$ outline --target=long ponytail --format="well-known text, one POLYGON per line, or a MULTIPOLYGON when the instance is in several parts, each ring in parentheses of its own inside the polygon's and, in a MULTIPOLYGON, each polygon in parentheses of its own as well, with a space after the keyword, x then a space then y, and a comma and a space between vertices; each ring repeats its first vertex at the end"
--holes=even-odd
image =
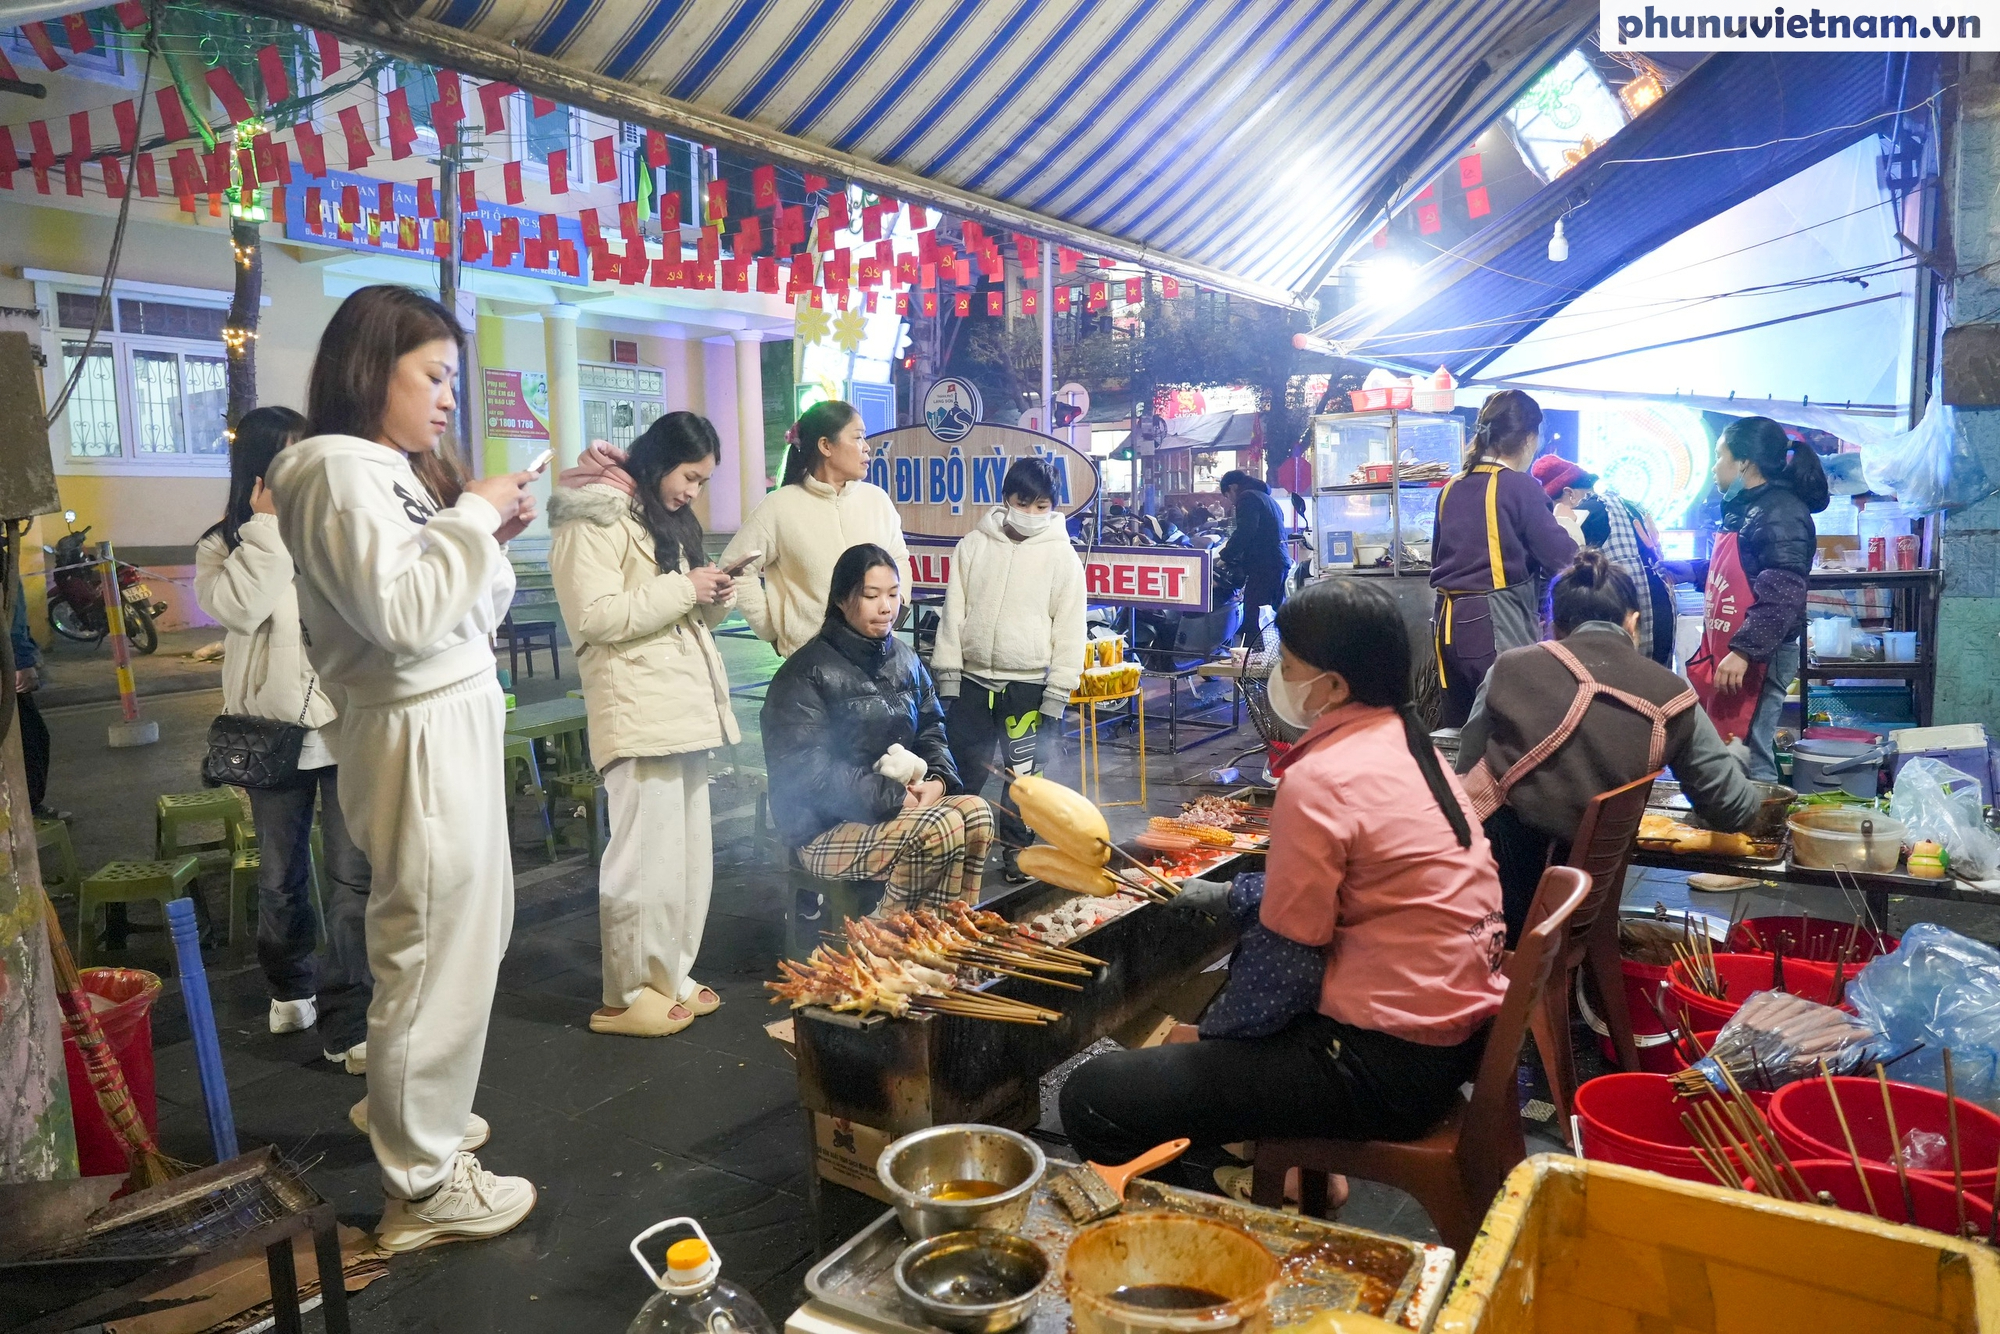
POLYGON ((1723 432, 1719 442, 1739 462, 1754 463, 1766 481, 1780 484, 1791 490, 1813 513, 1824 512, 1829 502, 1829 488, 1823 465, 1810 444, 1792 441, 1778 422, 1765 417, 1746 417, 1732 422, 1723 432))
POLYGON ((1362 579, 1326 579, 1310 584, 1286 600, 1277 613, 1277 627, 1284 646, 1311 666, 1343 676, 1356 702, 1396 710, 1403 724, 1407 747, 1462 849, 1471 846, 1470 824, 1440 766, 1437 752, 1415 708, 1411 688, 1411 645, 1399 606, 1384 588, 1362 579))
POLYGON ((781 482, 785 486, 800 484, 818 465, 823 456, 818 444, 822 439, 835 440, 860 413, 852 405, 840 400, 824 400, 808 408, 793 426, 781 482))
POLYGON ((1482 459, 1513 456, 1521 453, 1538 436, 1543 414, 1537 402, 1524 391, 1510 389, 1493 392, 1482 405, 1461 464, 1461 475, 1468 474, 1482 459))

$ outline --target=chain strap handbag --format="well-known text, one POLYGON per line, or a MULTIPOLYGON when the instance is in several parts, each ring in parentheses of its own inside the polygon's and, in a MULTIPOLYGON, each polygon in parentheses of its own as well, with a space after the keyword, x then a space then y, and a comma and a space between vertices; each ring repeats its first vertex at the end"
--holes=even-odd
POLYGON ((257 790, 285 789, 295 783, 303 742, 308 730, 304 724, 317 679, 315 673, 309 681, 297 723, 251 715, 221 714, 212 721, 207 738, 207 751, 201 771, 207 786, 235 786, 257 790))

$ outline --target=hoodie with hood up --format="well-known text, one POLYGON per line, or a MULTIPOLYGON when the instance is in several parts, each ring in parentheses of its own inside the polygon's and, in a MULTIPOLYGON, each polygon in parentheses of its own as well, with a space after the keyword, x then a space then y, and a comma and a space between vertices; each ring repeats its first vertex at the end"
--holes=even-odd
POLYGON ((281 534, 297 568, 297 592, 311 660, 340 706, 377 704, 425 693, 495 669, 489 638, 509 610, 515 587, 514 571, 494 536, 502 521, 492 504, 468 491, 450 507, 439 509, 400 451, 352 436, 326 435, 307 439, 280 452, 267 477, 277 505, 281 534))
POLYGON ((956 545, 951 558, 944 609, 930 665, 942 696, 957 697, 963 677, 992 685, 1015 681, 1044 683, 1043 713, 1059 718, 1079 682, 1085 655, 1085 580, 1083 568, 1059 514, 1041 532, 1017 541, 1005 529, 1006 509, 996 508, 956 545))

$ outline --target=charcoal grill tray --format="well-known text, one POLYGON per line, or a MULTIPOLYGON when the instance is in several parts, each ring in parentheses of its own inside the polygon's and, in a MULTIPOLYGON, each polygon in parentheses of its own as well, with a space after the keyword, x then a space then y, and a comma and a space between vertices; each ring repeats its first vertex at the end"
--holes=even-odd
MULTIPOLYGON (((1298 1323, 1324 1310, 1363 1311, 1412 1329, 1422 1329, 1439 1299, 1453 1258, 1449 1249, 1244 1204, 1233 1200, 1139 1179, 1128 1187, 1126 1211, 1158 1209, 1201 1216, 1244 1228, 1282 1259, 1306 1247, 1324 1243, 1334 1259, 1311 1266, 1304 1278, 1281 1287, 1272 1305, 1272 1328, 1298 1323), (1368 1297, 1364 1280, 1339 1263, 1344 1258, 1380 1280, 1375 1298, 1368 1297)), ((895 1286, 893 1268, 908 1242, 893 1211, 889 1211, 814 1267, 805 1278, 809 1293, 828 1306, 910 1334, 943 1334, 907 1308, 895 1286)), ((1077 1229, 1044 1182, 1036 1191, 1020 1233, 1039 1244, 1050 1258, 1053 1275, 1034 1316, 1020 1328, 1020 1334, 1067 1334, 1074 1327, 1060 1277, 1068 1245, 1077 1229)), ((1068 1165, 1050 1161, 1051 1176, 1068 1165)))

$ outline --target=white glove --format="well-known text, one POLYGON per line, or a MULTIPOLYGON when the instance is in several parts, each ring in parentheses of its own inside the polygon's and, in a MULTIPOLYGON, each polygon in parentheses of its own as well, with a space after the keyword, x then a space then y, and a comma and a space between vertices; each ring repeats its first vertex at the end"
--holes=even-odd
POLYGON ((898 744, 894 744, 873 765, 875 773, 892 779, 906 786, 920 781, 924 778, 929 766, 925 760, 898 744))

